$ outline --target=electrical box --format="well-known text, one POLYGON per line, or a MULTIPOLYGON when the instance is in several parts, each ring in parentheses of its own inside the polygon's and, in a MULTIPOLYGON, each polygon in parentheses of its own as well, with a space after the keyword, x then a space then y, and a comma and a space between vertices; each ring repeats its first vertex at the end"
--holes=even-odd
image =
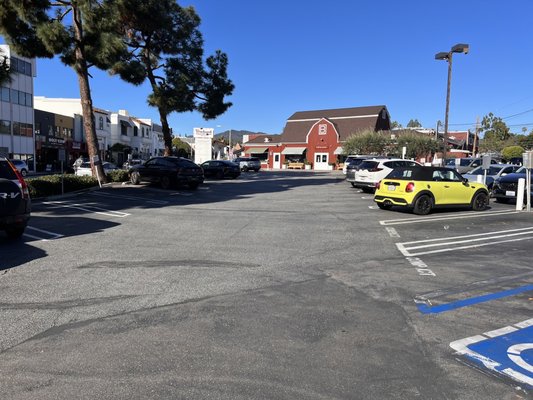
POLYGON ((490 169, 491 161, 491 156, 489 155, 483 155, 482 160, 482 169, 486 170, 490 169))
POLYGON ((524 153, 523 154, 523 166, 530 169, 533 168, 533 151, 528 151, 524 153))

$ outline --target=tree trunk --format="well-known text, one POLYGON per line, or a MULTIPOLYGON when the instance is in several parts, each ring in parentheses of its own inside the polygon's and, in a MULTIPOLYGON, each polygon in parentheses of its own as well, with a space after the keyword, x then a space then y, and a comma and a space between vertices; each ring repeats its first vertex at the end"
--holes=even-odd
POLYGON ((83 32, 81 11, 77 5, 72 5, 74 22, 73 24, 76 42, 78 43, 75 50, 75 56, 76 60, 75 69, 78 78, 82 111, 84 129, 93 176, 98 176, 101 182, 106 183, 107 179, 103 167, 101 159, 95 164, 95 157, 99 155, 98 148, 98 140, 96 133, 91 94, 90 89, 87 61, 85 57, 83 42, 83 32))
POLYGON ((165 147, 164 152, 164 156, 168 156, 172 155, 172 136, 170 132, 170 129, 167 118, 167 115, 163 110, 159 109, 160 118, 162 126, 162 130, 163 134, 165 147))

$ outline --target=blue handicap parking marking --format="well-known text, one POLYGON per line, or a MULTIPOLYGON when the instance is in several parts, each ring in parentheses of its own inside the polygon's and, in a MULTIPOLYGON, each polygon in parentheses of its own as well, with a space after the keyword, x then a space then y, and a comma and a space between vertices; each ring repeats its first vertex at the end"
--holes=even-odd
POLYGON ((475 364, 491 371, 505 377, 510 378, 521 384, 528 389, 533 389, 533 318, 510 326, 471 337, 452 342, 450 346, 467 359, 475 364))

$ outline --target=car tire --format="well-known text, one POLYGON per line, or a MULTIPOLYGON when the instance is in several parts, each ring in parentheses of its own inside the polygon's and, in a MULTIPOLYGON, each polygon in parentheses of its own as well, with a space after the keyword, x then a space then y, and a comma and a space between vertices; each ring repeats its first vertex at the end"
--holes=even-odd
POLYGON ((169 189, 171 184, 170 177, 166 176, 163 176, 161 179, 160 183, 162 188, 166 190, 169 189))
POLYGON ((23 235, 25 228, 25 226, 19 226, 15 227, 12 227, 6 228, 6 233, 9 239, 14 240, 18 239, 23 235))
POLYGON ((472 210, 477 211, 482 211, 486 209, 488 205, 489 201, 489 199, 487 193, 483 192, 478 192, 473 197, 471 206, 472 210))
POLYGON ((21 175, 24 177, 26 177, 28 173, 29 172, 25 169, 22 169, 21 171, 21 175))
POLYGON ((364 187, 360 189, 365 193, 374 193, 375 191, 375 189, 364 187))
POLYGON ((139 172, 132 172, 130 175, 130 182, 134 185, 138 185, 140 182, 140 176, 139 172))
POLYGON ((433 207, 433 201, 431 197, 427 195, 420 195, 422 196, 418 197, 414 204, 413 211, 414 214, 419 215, 426 215, 430 213, 433 207))

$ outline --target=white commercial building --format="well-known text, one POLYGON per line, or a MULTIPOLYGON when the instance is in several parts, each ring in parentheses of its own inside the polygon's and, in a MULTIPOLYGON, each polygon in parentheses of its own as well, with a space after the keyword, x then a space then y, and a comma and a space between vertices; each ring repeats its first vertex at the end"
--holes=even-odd
POLYGON ((35 60, 19 56, 13 53, 9 45, 0 45, 0 57, 5 57, 10 65, 11 75, 11 81, 3 84, 0 88, 0 155, 27 161, 30 169, 34 170, 35 149, 34 130, 33 85, 33 79, 36 75, 36 65, 35 60))
MULTIPOLYGON (((42 96, 34 96, 35 109, 54 113, 56 114, 69 116, 74 118, 74 130, 73 145, 79 149, 86 148, 81 144, 86 142, 83 123, 81 99, 77 98, 49 98, 42 96)), ((100 156, 105 160, 105 153, 111 144, 111 125, 110 112, 105 110, 93 107, 93 111, 96 133, 98 140, 100 156)))

